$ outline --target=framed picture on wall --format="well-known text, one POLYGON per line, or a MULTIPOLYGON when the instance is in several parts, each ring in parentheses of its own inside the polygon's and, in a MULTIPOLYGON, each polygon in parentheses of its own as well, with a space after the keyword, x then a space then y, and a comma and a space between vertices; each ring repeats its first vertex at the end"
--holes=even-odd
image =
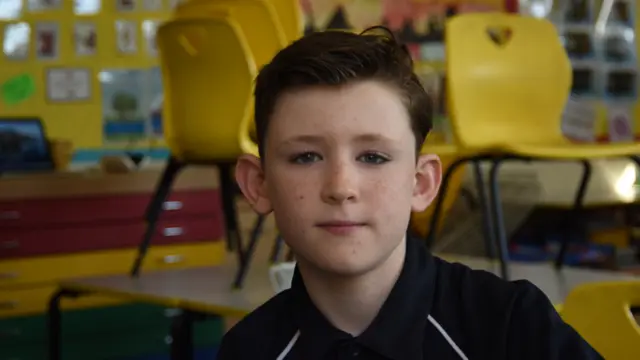
POLYGON ((121 20, 116 22, 115 26, 116 32, 116 39, 117 51, 122 54, 132 54, 138 52, 138 47, 137 43, 138 39, 136 23, 132 21, 121 20))
POLYGON ((59 56, 59 24, 52 22, 44 22, 40 23, 36 23, 35 32, 36 57, 41 60, 48 60, 57 59, 59 56))
POLYGON ((116 9, 119 11, 131 11, 135 10, 136 0, 116 0, 116 9))
POLYGON ((61 5, 62 1, 60 0, 28 0, 28 7, 29 11, 43 11, 57 9, 61 8, 61 5))
POLYGON ((20 23, 6 24, 4 28, 4 32, 2 42, 2 49, 6 58, 12 60, 24 60, 28 58, 30 45, 31 32, 31 28, 29 24, 25 22, 20 23))
POLYGON ((47 100, 51 102, 62 102, 85 101, 91 99, 91 70, 84 68, 48 68, 46 74, 46 80, 47 100))
POLYGON ((163 0, 144 0, 143 3, 144 10, 149 11, 159 11, 163 9, 163 0))
POLYGON ((76 55, 81 56, 95 55, 97 48, 97 32, 95 23, 89 22, 77 22, 74 27, 74 33, 75 51, 76 55))

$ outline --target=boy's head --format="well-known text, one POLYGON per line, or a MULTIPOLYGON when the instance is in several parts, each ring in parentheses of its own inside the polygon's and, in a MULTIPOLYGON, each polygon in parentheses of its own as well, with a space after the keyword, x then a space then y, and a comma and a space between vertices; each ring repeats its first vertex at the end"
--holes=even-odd
POLYGON ((439 160, 435 155, 420 155, 420 149, 431 127, 432 107, 430 99, 413 71, 413 64, 406 48, 395 41, 394 36, 383 28, 373 28, 361 34, 334 31, 314 33, 300 39, 281 51, 260 72, 256 80, 255 99, 255 122, 261 159, 246 155, 239 159, 236 176, 243 192, 256 211, 263 213, 274 212, 278 228, 283 238, 296 254, 298 261, 334 274, 353 275, 366 272, 383 262, 402 242, 412 211, 423 211, 436 195, 441 176, 439 160))

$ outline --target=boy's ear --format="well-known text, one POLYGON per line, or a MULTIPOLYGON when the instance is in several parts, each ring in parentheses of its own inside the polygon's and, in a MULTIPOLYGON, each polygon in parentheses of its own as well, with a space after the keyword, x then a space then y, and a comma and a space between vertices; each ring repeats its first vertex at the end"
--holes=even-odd
POLYGON ((260 214, 265 215, 272 211, 271 203, 267 196, 265 179, 260 159, 253 155, 244 154, 239 157, 235 169, 235 174, 236 180, 243 194, 253 209, 260 214))
POLYGON ((416 167, 412 205, 412 210, 415 212, 421 212, 425 210, 437 196, 442 178, 442 170, 440 158, 434 154, 423 154, 419 155, 416 167))

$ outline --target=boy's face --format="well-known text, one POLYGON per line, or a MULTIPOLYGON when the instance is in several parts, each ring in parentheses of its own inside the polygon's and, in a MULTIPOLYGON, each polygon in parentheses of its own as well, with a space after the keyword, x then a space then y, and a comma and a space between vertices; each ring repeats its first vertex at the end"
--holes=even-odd
POLYGON ((283 94, 279 100, 270 121, 265 147, 264 169, 257 158, 243 156, 239 161, 236 175, 241 188, 256 211, 263 213, 274 211, 278 228, 283 238, 294 251, 299 260, 327 272, 342 275, 354 275, 368 271, 384 261, 401 242, 407 229, 411 211, 423 211, 435 197, 441 178, 439 159, 434 155, 422 155, 416 162, 414 137, 406 109, 399 95, 389 87, 377 81, 363 81, 340 87, 314 87, 283 94))

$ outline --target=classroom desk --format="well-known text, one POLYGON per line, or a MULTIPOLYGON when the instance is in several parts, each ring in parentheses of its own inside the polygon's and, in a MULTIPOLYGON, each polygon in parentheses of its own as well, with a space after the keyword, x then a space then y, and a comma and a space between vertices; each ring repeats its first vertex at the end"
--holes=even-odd
MULTIPOLYGON (((207 316, 244 316, 266 301, 274 295, 274 291, 270 285, 267 266, 257 264, 247 275, 246 286, 239 290, 231 289, 236 267, 226 266, 196 268, 143 274, 138 278, 132 278, 124 275, 87 278, 65 281, 59 284, 59 292, 52 297, 49 306, 49 318, 50 360, 60 360, 60 346, 61 316, 59 301, 61 297, 75 297, 92 294, 117 297, 127 300, 157 304, 182 310, 181 315, 175 318, 171 331, 173 339, 171 346, 172 359, 191 359, 193 354, 192 341, 192 330, 193 322, 207 316)), ((528 279, 543 290, 554 304, 561 303, 572 288, 583 283, 618 280, 633 280, 637 277, 612 272, 566 268, 556 272, 552 264, 529 264, 512 262, 510 265, 514 280, 521 279, 528 279)), ((462 262, 472 268, 484 270, 499 274, 499 263, 477 258, 467 258, 448 256, 441 256, 450 261, 462 262)))
MULTIPOLYGON (((534 180, 540 187, 540 192, 535 204, 544 207, 573 208, 575 194, 579 185, 582 172, 582 166, 576 162, 550 162, 536 161, 529 163, 516 161, 504 163, 499 174, 501 179, 509 178, 529 183, 534 180)), ((592 169, 591 177, 586 192, 584 203, 584 207, 595 207, 620 204, 628 204, 640 201, 640 193, 634 185, 636 177, 640 178, 639 171, 632 161, 625 159, 601 159, 591 161, 592 169)), ((488 178, 489 165, 483 164, 485 179, 488 178)), ((469 174, 465 183, 471 184, 472 179, 469 174)), ((509 201, 519 201, 514 198, 509 201)), ((523 201, 530 201, 530 199, 523 199, 523 201)))

